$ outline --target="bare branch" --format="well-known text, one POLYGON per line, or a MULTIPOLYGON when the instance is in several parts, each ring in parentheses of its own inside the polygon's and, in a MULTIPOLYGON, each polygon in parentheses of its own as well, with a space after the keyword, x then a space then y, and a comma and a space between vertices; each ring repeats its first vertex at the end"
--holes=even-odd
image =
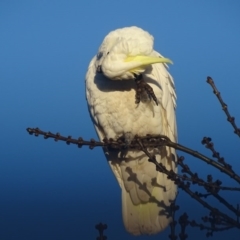
MULTIPOLYGON (((190 190, 190 184, 189 182, 185 183, 181 180, 175 172, 171 170, 170 171, 166 169, 166 168, 162 163, 158 163, 156 159, 156 156, 149 153, 146 147, 141 141, 139 137, 137 140, 139 144, 141 150, 149 157, 149 161, 155 164, 156 166, 156 170, 163 173, 167 174, 168 178, 174 182, 180 188, 206 208, 210 211, 212 215, 218 217, 222 222, 226 222, 228 224, 236 227, 240 229, 240 223, 227 215, 216 208, 213 207, 203 200, 195 193, 190 190)), ((185 233, 182 239, 186 239, 185 233)), ((236 214, 238 214, 237 211, 236 214)))
POLYGON ((177 221, 175 219, 175 215, 176 211, 180 210, 179 209, 179 207, 180 206, 176 205, 176 199, 171 203, 170 208, 172 220, 170 223, 170 227, 171 231, 169 235, 169 239, 173 240, 177 240, 177 236, 175 232, 176 226, 177 225, 177 221))
MULTIPOLYGON (((189 166, 183 163, 184 159, 183 155, 182 157, 178 157, 178 167, 179 165, 182 169, 181 172, 184 173, 186 173, 190 175, 190 178, 185 175, 185 174, 182 176, 183 180, 186 180, 193 183, 193 184, 197 184, 200 186, 204 186, 206 189, 209 188, 215 191, 224 190, 236 191, 240 191, 240 188, 234 187, 228 187, 220 186, 222 183, 218 180, 215 182, 207 182, 200 178, 199 178, 197 173, 193 173, 190 169, 189 166)), ((209 176, 211 176, 210 174, 209 176)))
POLYGON ((180 239, 180 240, 184 240, 187 239, 188 235, 186 233, 186 227, 187 227, 189 223, 188 219, 188 215, 186 213, 182 214, 179 218, 179 221, 178 221, 181 227, 181 231, 179 235, 180 239))
POLYGON ((208 82, 213 89, 213 92, 217 97, 221 105, 223 110, 227 116, 227 120, 230 122, 234 129, 234 133, 238 135, 240 138, 240 127, 239 129, 235 123, 235 118, 231 116, 228 110, 227 105, 223 100, 220 94, 220 93, 214 83, 213 79, 211 77, 207 77, 207 84, 208 82))
MULTIPOLYGON (((173 220, 170 224, 171 232, 169 236, 170 240, 176 240, 179 236, 181 240, 187 239, 186 228, 189 224, 193 227, 198 227, 202 230, 207 230, 206 236, 212 236, 214 231, 224 231, 235 227, 240 229, 239 219, 240 215, 239 204, 235 207, 218 194, 221 190, 240 191, 240 188, 234 187, 225 187, 220 180, 213 180, 212 175, 208 175, 206 181, 200 178, 197 173, 192 172, 188 165, 184 163, 184 157, 179 157, 176 164, 182 168, 182 175, 178 174, 171 170, 169 171, 161 162, 157 162, 155 155, 149 152, 149 148, 158 148, 163 146, 167 146, 184 152, 199 159, 223 172, 239 183, 240 183, 240 176, 236 174, 231 165, 226 162, 215 149, 210 137, 203 137, 202 144, 211 151, 213 159, 209 158, 198 152, 177 143, 172 142, 167 136, 161 135, 147 135, 143 137, 136 136, 128 146, 128 150, 138 150, 144 152, 151 162, 156 165, 156 170, 163 173, 181 189, 203 206, 209 210, 209 215, 202 218, 203 222, 210 224, 210 226, 206 226, 206 224, 199 224, 194 221, 189 221, 187 213, 182 214, 179 218, 179 222, 181 229, 180 235, 176 236, 175 229, 177 222, 175 219, 175 213, 179 208, 179 206, 175 205, 175 201, 170 204, 170 212, 173 220), (202 200, 211 196, 215 198, 228 209, 235 214, 236 220, 218 209, 204 200, 202 200), (204 193, 194 192, 190 189, 192 183, 203 187, 205 191, 204 193)), ((75 144, 80 148, 83 146, 89 146, 90 150, 96 147, 105 147, 111 150, 118 150, 126 149, 126 142, 123 136, 117 139, 103 139, 102 142, 91 139, 89 141, 83 140, 80 136, 77 140, 70 136, 66 137, 60 135, 60 133, 54 134, 50 132, 45 132, 37 128, 27 128, 28 133, 36 136, 43 135, 45 139, 52 138, 56 141, 63 141, 68 144, 75 144)), ((137 86, 136 93, 136 103, 140 102, 142 97, 148 96, 148 98, 154 101, 158 105, 157 99, 153 90, 148 84, 144 82, 141 75, 135 77, 135 82, 137 86)), ((223 110, 227 116, 227 120, 230 122, 234 129, 234 133, 240 137, 240 128, 238 128, 235 122, 235 118, 230 115, 227 106, 224 102, 211 77, 207 77, 207 81, 211 86, 221 105, 223 110)), ((103 235, 103 231, 108 228, 106 224, 99 223, 96 227, 99 232, 98 240, 104 240, 108 238, 103 235)), ((144 188, 143 184, 139 183, 139 188, 144 188)))
MULTIPOLYGON (((198 152, 181 145, 177 143, 172 142, 169 138, 163 135, 151 136, 153 135, 148 135, 144 137, 140 137, 136 136, 129 145, 129 149, 139 149, 139 144, 138 139, 141 139, 141 143, 147 147, 151 147, 168 146, 184 152, 197 158, 202 160, 208 164, 213 166, 226 174, 232 178, 240 184, 240 177, 231 169, 227 169, 221 164, 209 158, 198 152)), ((61 136, 60 133, 55 134, 48 132, 43 131, 38 128, 26 128, 30 135, 34 134, 36 136, 43 135, 45 139, 52 138, 56 141, 61 140, 59 141, 64 141, 68 144, 72 143, 78 145, 79 148, 85 145, 92 149, 95 147, 107 147, 111 149, 124 149, 126 146, 124 139, 120 138, 116 140, 103 138, 103 142, 99 142, 92 139, 90 141, 86 141, 81 138, 74 139, 70 136, 66 137, 61 136)))
POLYGON ((107 228, 107 224, 104 224, 100 223, 95 226, 95 227, 99 232, 99 237, 95 238, 98 240, 106 240, 107 238, 107 237, 103 235, 104 230, 108 229, 107 228))
POLYGON ((209 237, 209 236, 213 236, 213 232, 216 232, 225 231, 233 228, 233 226, 224 226, 224 224, 223 223, 223 227, 218 227, 219 225, 222 226, 220 223, 216 224, 216 223, 215 219, 211 216, 210 217, 206 216, 201 219, 206 223, 210 223, 211 226, 206 226, 206 225, 201 223, 197 223, 195 220, 189 221, 191 227, 197 227, 201 229, 199 230, 207 230, 206 236, 209 237))
POLYGON ((220 153, 215 150, 213 142, 212 143, 211 138, 207 137, 204 137, 202 141, 202 144, 206 146, 205 147, 209 149, 210 151, 211 149, 212 155, 212 156, 218 160, 218 162, 222 164, 225 168, 231 170, 229 171, 233 171, 232 168, 232 166, 230 164, 226 163, 223 157, 220 157, 220 153))

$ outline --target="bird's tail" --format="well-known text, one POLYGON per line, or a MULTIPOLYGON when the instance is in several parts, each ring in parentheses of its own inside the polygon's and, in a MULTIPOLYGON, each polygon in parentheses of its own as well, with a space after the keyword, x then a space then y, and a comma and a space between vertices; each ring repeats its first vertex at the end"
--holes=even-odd
MULTIPOLYGON (((119 181, 122 191, 122 210, 124 225, 128 232, 134 235, 147 234, 155 234, 165 229, 171 221, 171 216, 170 205, 174 200, 176 196, 176 186, 173 181, 167 178, 167 175, 161 172, 156 171, 156 165, 148 161, 148 157, 143 153, 139 152, 129 151, 120 161, 111 162, 110 164, 115 173, 117 168, 119 173, 119 181)), ((167 147, 163 147, 158 150, 152 150, 152 153, 156 155, 157 161, 162 163, 168 170, 173 170, 176 172, 175 162, 172 160, 176 159, 175 153, 176 152, 167 147)))

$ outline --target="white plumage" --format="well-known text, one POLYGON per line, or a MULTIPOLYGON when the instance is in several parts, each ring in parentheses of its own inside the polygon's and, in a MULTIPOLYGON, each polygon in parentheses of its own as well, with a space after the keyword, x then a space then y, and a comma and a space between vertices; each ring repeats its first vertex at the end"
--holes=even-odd
MULTIPOLYGON (((177 142, 177 134, 175 114, 176 101, 176 97, 173 79, 167 70, 166 63, 172 62, 165 58, 153 49, 153 37, 147 32, 137 27, 127 27, 110 32, 105 38, 99 49, 98 54, 91 60, 86 76, 86 93, 90 113, 100 140, 105 137, 116 139, 123 135, 128 143, 137 134, 140 136, 146 136, 146 134, 163 134, 169 137, 172 141, 177 142), (135 75, 142 74, 144 81, 148 83, 153 89, 158 101, 158 106, 143 93, 140 104, 135 104, 136 84, 134 81, 135 75)), ((111 151, 104 149, 105 154, 112 170, 122 190, 122 211, 124 224, 128 232, 135 235, 144 234, 154 234, 166 228, 171 220, 169 216, 169 209, 170 201, 175 199, 177 189, 175 185, 165 174, 156 171, 155 164, 148 162, 148 158, 142 151, 129 151, 126 146, 126 150, 122 152, 111 151)), ((177 171, 174 161, 176 158, 175 150, 167 147, 163 147, 158 149, 149 149, 150 152, 156 154, 157 161, 162 163, 167 169, 177 171)))

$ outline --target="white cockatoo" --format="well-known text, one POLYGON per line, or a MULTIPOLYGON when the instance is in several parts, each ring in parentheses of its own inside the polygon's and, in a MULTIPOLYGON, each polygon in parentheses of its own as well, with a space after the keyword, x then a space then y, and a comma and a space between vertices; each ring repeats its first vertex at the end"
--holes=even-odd
MULTIPOLYGON (((124 224, 127 231, 134 235, 147 234, 154 234, 166 228, 171 220, 169 205, 175 199, 177 190, 176 186, 173 181, 169 180, 166 174, 156 171, 156 166, 147 160, 149 159, 141 150, 130 150, 127 146, 136 135, 141 136, 162 134, 170 138, 173 142, 177 142, 177 134, 175 113, 176 101, 175 89, 173 79, 168 72, 166 63, 172 63, 169 59, 165 58, 153 49, 153 44, 154 38, 147 32, 136 26, 118 29, 109 33, 104 39, 100 47, 96 56, 91 60, 86 76, 86 94, 90 113, 98 135, 100 140, 107 138, 117 139, 123 136, 126 142, 126 149, 123 151, 104 149, 106 157, 122 191, 122 212, 124 224), (148 97, 148 94, 142 94, 139 103, 135 103, 136 89, 135 78, 141 76, 146 83, 151 86, 157 99, 157 104, 148 97)), ((157 161, 165 166, 169 170, 177 171, 176 164, 176 154, 174 149, 167 147, 160 147, 157 149, 149 149, 149 152, 156 155, 157 161)))

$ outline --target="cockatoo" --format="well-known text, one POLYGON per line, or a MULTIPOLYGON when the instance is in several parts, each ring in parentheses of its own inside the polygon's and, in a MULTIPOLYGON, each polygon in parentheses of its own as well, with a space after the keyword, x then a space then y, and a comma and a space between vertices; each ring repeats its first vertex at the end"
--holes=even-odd
MULTIPOLYGON (((147 160, 149 159, 141 150, 131 150, 127 147, 135 135, 141 136, 162 134, 170 138, 171 141, 176 142, 177 138, 176 120, 175 116, 176 98, 175 89, 173 79, 168 72, 166 63, 172 63, 169 59, 165 58, 153 49, 154 38, 147 32, 136 26, 118 29, 109 33, 104 39, 97 53, 90 62, 86 76, 86 96, 91 117, 100 140, 107 138, 117 139, 124 136, 127 148, 123 151, 104 149, 105 154, 111 168, 120 186, 122 193, 122 210, 123 220, 126 230, 133 235, 150 234, 154 234, 159 232, 166 228, 171 221, 169 205, 175 199, 177 190, 176 186, 173 181, 169 180, 166 174, 156 171, 156 166, 147 160), (143 93, 138 104, 135 103, 136 89, 136 85, 135 81, 137 76, 141 76, 145 82, 151 86, 157 99, 157 104, 148 97, 148 95, 143 93)), ((157 162, 161 163, 169 170, 177 171, 176 164, 176 154, 174 149, 167 147, 160 147, 157 149, 148 149, 150 153, 156 155, 157 162)))

